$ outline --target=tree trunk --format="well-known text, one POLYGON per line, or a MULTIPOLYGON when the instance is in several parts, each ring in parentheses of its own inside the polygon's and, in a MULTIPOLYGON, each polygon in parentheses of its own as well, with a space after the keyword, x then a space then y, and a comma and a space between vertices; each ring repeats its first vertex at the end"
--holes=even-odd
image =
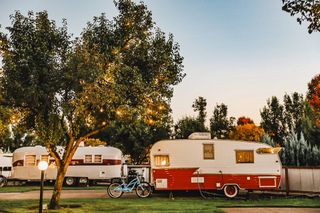
POLYGON ((66 165, 62 164, 61 166, 58 170, 57 177, 55 183, 54 189, 52 195, 48 208, 51 209, 59 209, 60 207, 59 203, 60 201, 60 197, 64 180, 64 179, 66 172, 66 165))

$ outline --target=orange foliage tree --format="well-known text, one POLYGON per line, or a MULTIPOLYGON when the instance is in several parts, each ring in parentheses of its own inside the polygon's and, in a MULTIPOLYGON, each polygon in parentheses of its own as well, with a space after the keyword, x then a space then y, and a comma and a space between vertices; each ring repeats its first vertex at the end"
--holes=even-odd
POLYGON ((235 140, 253 141, 257 141, 256 142, 260 141, 264 133, 263 129, 260 127, 255 125, 253 121, 249 118, 243 116, 239 118, 238 119, 237 124, 238 124, 233 131, 229 134, 229 138, 235 140))
POLYGON ((308 85, 308 89, 307 98, 308 103, 311 105, 315 112, 320 112, 320 74, 319 74, 315 76, 308 85))

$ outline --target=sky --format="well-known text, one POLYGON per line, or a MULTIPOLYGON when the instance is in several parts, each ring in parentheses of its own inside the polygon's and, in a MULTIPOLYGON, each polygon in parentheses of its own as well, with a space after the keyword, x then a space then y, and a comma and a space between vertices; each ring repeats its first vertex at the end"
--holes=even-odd
MULTIPOLYGON (((184 70, 186 76, 181 83, 174 87, 174 93, 171 104, 174 122, 186 116, 197 116, 192 108, 192 104, 197 97, 201 96, 207 99, 207 117, 211 118, 214 107, 218 104, 225 103, 228 107, 228 115, 236 117, 244 116, 252 118, 258 125, 260 121, 260 111, 266 104, 269 97, 276 96, 282 100, 283 95, 298 92, 305 95, 307 91, 307 84, 315 75, 320 73, 320 33, 307 34, 306 24, 300 25, 296 22, 296 18, 281 10, 282 0, 181 0, 145 0, 144 2, 152 13, 157 26, 163 31, 174 35, 174 40, 179 43, 184 61, 184 70)), ((25 16, 28 10, 37 11, 48 10, 49 18, 55 20, 59 26, 63 18, 67 19, 69 32, 78 37, 88 21, 91 21, 93 17, 105 13, 108 18, 114 17, 117 13, 112 0, 0 0, 0 18, 1 30, 10 25, 9 15, 19 9, 25 16)))

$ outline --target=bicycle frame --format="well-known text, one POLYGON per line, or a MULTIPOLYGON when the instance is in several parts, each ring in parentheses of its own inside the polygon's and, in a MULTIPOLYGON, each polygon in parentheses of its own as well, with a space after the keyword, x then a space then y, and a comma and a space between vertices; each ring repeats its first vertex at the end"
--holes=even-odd
POLYGON ((135 187, 141 183, 140 179, 138 176, 136 177, 129 182, 128 184, 126 183, 122 180, 124 182, 119 186, 114 190, 125 192, 132 192, 132 191, 135 187))

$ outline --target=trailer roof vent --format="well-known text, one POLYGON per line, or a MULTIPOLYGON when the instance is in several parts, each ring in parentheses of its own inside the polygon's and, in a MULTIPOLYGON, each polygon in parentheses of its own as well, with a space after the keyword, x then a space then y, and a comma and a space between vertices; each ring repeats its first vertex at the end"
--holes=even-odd
POLYGON ((196 132, 192 133, 191 135, 189 135, 188 139, 197 140, 204 140, 211 139, 211 134, 208 132, 196 132))

